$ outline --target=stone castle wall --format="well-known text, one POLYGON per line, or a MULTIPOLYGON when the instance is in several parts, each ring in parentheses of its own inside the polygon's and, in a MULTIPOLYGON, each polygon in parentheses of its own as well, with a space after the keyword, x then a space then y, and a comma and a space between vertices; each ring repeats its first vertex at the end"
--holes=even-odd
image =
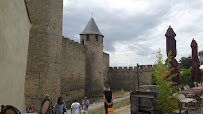
POLYGON ((103 55, 103 64, 104 62, 103 69, 104 69, 103 74, 104 82, 107 82, 108 79, 107 76, 109 69, 109 54, 104 52, 103 55))
MULTIPOLYGON (((0 89, 4 92, 1 95, 1 102, 5 105, 8 103, 17 107, 20 111, 24 111, 24 96, 25 98, 25 104, 27 107, 32 107, 35 111, 39 112, 42 100, 45 94, 50 94, 50 95, 55 105, 58 96, 63 96, 65 101, 69 101, 83 97, 86 95, 92 96, 97 95, 102 95, 103 87, 103 82, 109 82, 112 88, 134 89, 137 85, 137 74, 136 67, 124 68, 119 67, 109 68, 109 54, 103 52, 103 36, 99 35, 97 40, 95 40, 95 35, 89 35, 89 41, 85 41, 84 45, 62 37, 62 24, 63 4, 63 0, 26 0, 29 15, 26 15, 26 7, 22 4, 23 0, 20 2, 22 3, 9 2, 1 2, 2 9, 11 9, 16 8, 15 13, 19 11, 18 15, 13 15, 13 11, 3 12, 5 16, 1 21, 2 24, 6 24, 7 29, 3 28, 4 33, 0 35, 3 39, 0 44, 3 55, 0 55, 2 61, 0 67, 3 76, 3 81, 0 89), (27 16, 29 16, 32 23, 32 28, 31 26, 27 16), (10 88, 9 91, 5 92, 5 88, 10 88), (9 99, 4 99, 8 96, 9 94, 9 99), (19 23, 15 23, 17 19, 19 23), (15 56, 15 60, 11 57, 15 56), (27 62, 27 68, 26 65, 26 60, 27 62)), ((153 67, 149 65, 144 67, 143 71, 140 75, 140 85, 145 84, 150 84, 150 78, 153 71, 153 67)), ((85 34, 80 37, 83 40, 87 39, 85 34)))
MULTIPOLYGON (((103 55, 103 38, 101 38, 96 42, 91 41, 91 37, 96 35, 90 35, 90 41, 85 43, 86 45, 75 42, 67 38, 62 37, 62 19, 63 1, 61 0, 57 1, 53 0, 36 0, 32 1, 28 0, 27 5, 31 20, 34 23, 30 31, 29 41, 27 66, 25 82, 25 103, 27 107, 31 107, 38 112, 45 94, 49 94, 53 100, 55 105, 58 96, 63 96, 65 101, 69 101, 83 97, 86 95, 93 95, 92 93, 99 94, 97 93, 102 92, 104 79, 104 61, 106 65, 108 64, 108 54, 103 55), (105 55, 105 61, 103 58, 105 55), (99 84, 101 86, 95 86, 99 84), (85 90, 91 90, 91 92, 85 90), (91 79, 91 82, 88 80, 91 79)), ((109 67, 105 65, 105 77, 107 77, 107 67, 109 67)))
POLYGON ((60 74, 61 70, 60 65, 62 39, 62 28, 63 0, 27 0, 27 6, 32 24, 33 25, 30 31, 29 43, 27 61, 27 68, 25 82, 25 103, 27 108, 31 106, 33 109, 39 112, 39 107, 40 109, 42 99, 43 99, 45 94, 50 94, 55 104, 56 103, 57 97, 60 96, 60 74))
POLYGON ((61 94, 63 98, 67 101, 72 101, 73 99, 77 99, 85 96, 85 58, 85 50, 86 52, 85 46, 67 38, 63 38, 63 43, 62 47, 63 51, 61 52, 63 53, 62 60, 61 69, 62 67, 61 78, 61 94))
MULTIPOLYGON (((137 67, 110 67, 108 73, 108 81, 111 87, 111 88, 126 89, 131 90, 135 90, 137 89, 138 81, 138 76, 137 67)), ((142 72, 139 73, 140 86, 143 85, 149 85, 151 84, 150 79, 151 81, 151 74, 154 70, 152 65, 142 65, 143 69, 142 72)))
POLYGON ((200 64, 203 64, 203 50, 199 52, 199 56, 200 64))

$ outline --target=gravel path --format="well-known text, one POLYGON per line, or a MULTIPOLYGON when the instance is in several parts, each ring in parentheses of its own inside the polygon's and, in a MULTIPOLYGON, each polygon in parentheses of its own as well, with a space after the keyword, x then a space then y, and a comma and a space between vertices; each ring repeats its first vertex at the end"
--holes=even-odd
MULTIPOLYGON (((101 102, 97 103, 93 104, 95 105, 91 104, 89 106, 89 110, 92 109, 93 109, 104 106, 104 102, 101 102)), ((113 103, 114 102, 118 102, 129 98, 131 96, 127 96, 123 97, 114 99, 113 103)), ((68 112, 68 114, 72 113, 71 112, 71 110, 66 111, 68 112)))

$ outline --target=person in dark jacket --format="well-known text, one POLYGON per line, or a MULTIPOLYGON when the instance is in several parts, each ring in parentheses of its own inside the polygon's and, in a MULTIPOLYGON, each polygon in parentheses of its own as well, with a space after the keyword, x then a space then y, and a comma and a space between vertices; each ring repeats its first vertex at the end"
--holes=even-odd
POLYGON ((111 90, 110 89, 109 83, 108 85, 107 82, 104 86, 104 90, 103 95, 104 103, 105 113, 108 114, 107 109, 108 108, 112 108, 113 106, 113 95, 111 90))
POLYGON ((58 100, 53 109, 54 114, 65 114, 63 113, 67 111, 65 102, 64 102, 62 97, 58 97, 58 100))

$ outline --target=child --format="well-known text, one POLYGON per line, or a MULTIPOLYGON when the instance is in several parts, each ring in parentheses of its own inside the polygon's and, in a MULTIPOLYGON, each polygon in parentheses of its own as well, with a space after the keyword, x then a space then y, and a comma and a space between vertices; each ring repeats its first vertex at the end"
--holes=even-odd
POLYGON ((28 113, 34 113, 34 110, 30 107, 27 112, 28 113))

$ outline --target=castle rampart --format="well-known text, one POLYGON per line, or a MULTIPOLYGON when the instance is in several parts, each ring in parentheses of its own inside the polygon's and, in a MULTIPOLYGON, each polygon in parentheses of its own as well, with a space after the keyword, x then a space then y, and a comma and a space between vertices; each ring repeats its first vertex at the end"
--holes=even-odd
POLYGON ((104 82, 107 82, 108 78, 107 80, 107 76, 109 69, 109 54, 104 52, 103 53, 103 64, 104 62, 103 69, 104 69, 103 74, 104 82))
MULTIPOLYGON (((117 67, 109 67, 108 76, 108 82, 110 83, 111 87, 111 88, 115 88, 124 89, 133 90, 137 89, 138 81, 138 77, 137 66, 128 66, 130 67, 124 66, 119 66, 117 67)), ((140 71, 139 76, 140 74, 140 85, 147 85, 151 84, 150 79, 151 81, 151 74, 154 70, 155 66, 151 65, 139 65, 143 68, 140 71)))
POLYGON ((77 99, 85 96, 85 58, 85 50, 86 52, 85 46, 67 38, 64 38, 63 36, 63 43, 62 47, 63 51, 62 50, 63 55, 61 59, 62 60, 61 69, 62 67, 61 76, 61 94, 66 101, 72 101, 73 99, 77 99))
MULTIPOLYGON (((130 89, 133 90, 137 88, 137 67, 126 67, 128 66, 120 67, 109 67, 109 54, 103 52, 103 39, 104 35, 101 34, 93 18, 91 18, 88 24, 80 35, 81 35, 81 43, 76 42, 67 38, 62 37, 62 26, 63 0, 26 0, 26 4, 25 8, 24 0, 20 0, 17 7, 15 2, 3 2, 3 9, 12 9, 9 4, 16 6, 16 10, 15 12, 8 10, 8 12, 2 12, 5 16, 1 21, 3 25, 6 24, 6 29, 2 29, 5 34, 3 37, 3 43, 0 41, 3 54, 0 56, 2 61, 1 70, 3 76, 4 74, 2 85, 2 92, 6 88, 11 88, 10 92, 6 91, 7 93, 2 93, 1 98, 2 103, 4 104, 8 103, 15 106, 22 111, 24 111, 24 103, 28 109, 28 107, 32 107, 38 113, 45 94, 49 94, 55 104, 59 96, 62 96, 66 102, 83 97, 86 95, 93 96, 98 95, 102 95, 103 87, 103 82, 109 82, 112 88, 130 89), (30 15, 27 15, 26 7, 28 11, 30 15), (16 30, 21 31, 16 34, 16 30), (7 46, 11 47, 7 51, 7 46), (14 13, 18 15, 10 15, 14 13), (18 20, 19 24, 14 20, 18 20), (25 96, 25 104, 24 101, 24 94, 25 96), (30 23, 30 22, 32 22, 32 28, 30 23), (8 92, 10 98, 8 99, 8 92), (5 43, 4 40, 9 42, 5 43), (18 38, 18 41, 14 40, 18 38), (13 59, 14 55, 16 59, 13 59)), ((140 73, 140 84, 150 84, 150 80, 151 74, 155 67, 151 65, 141 65, 143 69, 140 73)))

